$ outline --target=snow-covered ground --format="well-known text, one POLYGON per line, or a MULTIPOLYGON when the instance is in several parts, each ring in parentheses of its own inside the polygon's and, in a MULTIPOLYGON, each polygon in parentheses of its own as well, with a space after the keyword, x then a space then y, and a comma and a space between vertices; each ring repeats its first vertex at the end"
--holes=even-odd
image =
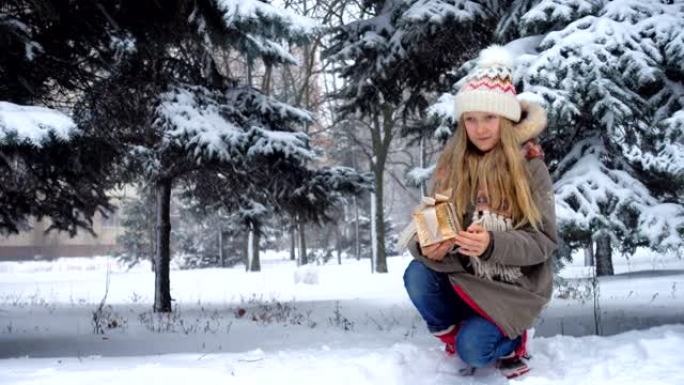
MULTIPOLYGON (((298 268, 282 253, 265 253, 261 273, 246 273, 243 268, 172 271, 171 280, 176 312, 160 317, 151 312, 154 276, 145 265, 129 271, 108 258, 59 260, 54 262, 0 263, 0 384, 120 384, 184 384, 195 380, 206 384, 449 384, 503 384, 508 382, 494 370, 485 370, 468 379, 455 374, 462 363, 456 358, 445 356, 436 340, 429 336, 404 292, 401 276, 410 257, 389 258, 390 274, 371 274, 368 260, 298 268), (95 334, 94 315, 104 295, 109 273, 109 290, 97 324, 105 334, 95 334)), ((568 279, 570 297, 556 298, 542 316, 531 343, 533 371, 514 382, 529 384, 684 384, 684 356, 680 351, 684 343, 684 260, 642 253, 628 261, 616 256, 616 276, 599 280, 599 318, 594 318, 594 298, 591 291, 590 271, 576 263, 564 269, 560 275, 568 279), (604 337, 593 336, 597 323, 604 337)))

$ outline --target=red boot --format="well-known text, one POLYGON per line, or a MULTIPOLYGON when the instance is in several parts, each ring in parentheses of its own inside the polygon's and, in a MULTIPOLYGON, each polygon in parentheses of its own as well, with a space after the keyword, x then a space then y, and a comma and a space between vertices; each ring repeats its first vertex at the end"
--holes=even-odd
POLYGON ((438 338, 445 343, 445 352, 450 356, 456 354, 456 344, 455 340, 459 330, 459 325, 452 325, 450 328, 443 332, 434 335, 438 338))
POLYGON ((506 378, 510 379, 518 377, 530 371, 530 369, 526 362, 526 358, 516 356, 514 351, 509 356, 503 357, 498 359, 496 366, 506 378))
POLYGON ((499 358, 496 365, 503 375, 509 379, 518 377, 530 371, 527 361, 531 358, 527 352, 527 342, 528 336, 526 330, 522 335, 522 336, 520 345, 512 352, 507 356, 499 358))

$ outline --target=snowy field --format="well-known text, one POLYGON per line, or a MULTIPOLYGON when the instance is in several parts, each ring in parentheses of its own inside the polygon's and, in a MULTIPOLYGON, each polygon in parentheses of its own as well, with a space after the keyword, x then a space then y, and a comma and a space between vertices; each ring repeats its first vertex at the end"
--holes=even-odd
MULTIPOLYGON (((145 265, 129 271, 108 258, 58 260, 54 262, 0 263, 0 384, 166 384, 186 384, 191 381, 207 384, 504 384, 509 382, 492 369, 481 371, 469 379, 455 374, 463 364, 456 358, 445 356, 436 340, 430 336, 403 291, 402 273, 410 257, 389 258, 389 275, 370 274, 369 261, 344 260, 342 265, 332 264, 298 268, 282 253, 265 253, 261 273, 246 273, 243 268, 172 271, 171 276, 175 313, 159 317, 151 312, 154 276, 145 265), (104 295, 108 275, 109 289, 104 307, 96 313, 104 295)), ((616 256, 616 276, 599 280, 598 318, 594 316, 591 272, 576 263, 560 272, 569 283, 543 314, 531 343, 531 373, 511 382, 525 384, 684 384, 684 375, 684 261, 673 257, 656 257, 645 252, 628 261, 616 256), (604 337, 594 336, 597 325, 604 337)))

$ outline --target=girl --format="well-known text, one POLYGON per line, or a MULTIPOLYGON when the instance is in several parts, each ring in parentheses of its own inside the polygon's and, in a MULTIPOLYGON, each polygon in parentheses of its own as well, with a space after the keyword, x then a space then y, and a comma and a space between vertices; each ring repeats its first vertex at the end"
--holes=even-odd
POLYGON ((551 179, 540 148, 535 139, 546 125, 546 114, 539 105, 518 101, 512 79, 510 55, 501 47, 494 46, 482 51, 476 69, 467 76, 455 99, 458 124, 455 134, 448 142, 437 163, 431 193, 451 194, 460 230, 455 238, 421 249, 414 236, 407 244, 414 258, 405 271, 404 280, 408 295, 434 335, 446 343, 447 353, 457 353, 468 366, 460 372, 471 375, 476 368, 496 364, 509 379, 529 371, 526 362, 526 333, 551 297, 552 289, 551 255, 557 248, 554 199, 551 179))

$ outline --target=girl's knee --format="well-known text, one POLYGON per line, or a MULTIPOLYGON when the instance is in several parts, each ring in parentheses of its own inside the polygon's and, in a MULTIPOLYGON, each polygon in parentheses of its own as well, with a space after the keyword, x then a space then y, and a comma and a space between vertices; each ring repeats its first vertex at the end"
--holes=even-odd
POLYGON ((488 321, 480 317, 473 317, 464 322, 456 339, 456 348, 460 358, 469 365, 476 367, 484 367, 490 365, 496 359, 495 354, 497 340, 500 338, 498 329, 488 321))
POLYGON ((482 342, 472 338, 462 338, 462 331, 458 336, 456 342, 456 349, 460 358, 469 365, 475 367, 486 367, 493 361, 491 358, 491 354, 485 346, 483 346, 482 342))

